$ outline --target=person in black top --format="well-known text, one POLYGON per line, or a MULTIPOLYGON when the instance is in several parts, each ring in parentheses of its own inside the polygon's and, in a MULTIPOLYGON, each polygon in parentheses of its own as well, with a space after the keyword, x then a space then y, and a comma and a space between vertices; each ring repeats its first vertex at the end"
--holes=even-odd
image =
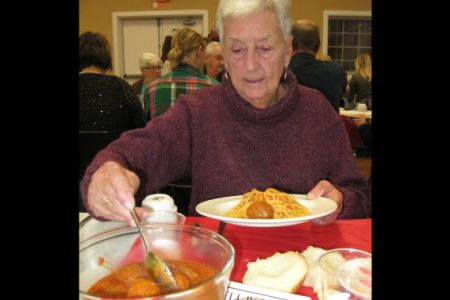
POLYGON ((124 131, 145 126, 146 122, 144 111, 137 96, 133 91, 129 83, 122 79, 109 73, 112 69, 111 57, 109 44, 105 37, 99 33, 89 32, 84 32, 79 39, 79 131, 103 131, 114 132, 118 134, 124 131))
POLYGON ((350 83, 350 87, 348 97, 348 108, 353 108, 359 103, 364 103, 370 111, 372 108, 372 68, 371 59, 369 54, 360 54, 355 60, 355 65, 356 73, 352 77, 350 83))
POLYGON ((313 22, 309 20, 298 20, 293 23, 292 30, 293 39, 292 43, 293 51, 289 67, 296 76, 298 83, 319 90, 328 100, 338 113, 340 102, 344 95, 347 81, 347 76, 345 71, 338 63, 331 61, 321 61, 315 58, 320 46, 320 38, 318 26, 313 22))

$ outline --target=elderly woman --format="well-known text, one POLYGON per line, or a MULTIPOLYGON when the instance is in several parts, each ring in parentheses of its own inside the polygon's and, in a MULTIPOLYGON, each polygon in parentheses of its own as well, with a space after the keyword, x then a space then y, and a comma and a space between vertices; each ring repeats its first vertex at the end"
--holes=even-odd
MULTIPOLYGON (((291 193, 307 194, 310 199, 320 196, 331 198, 339 205, 336 212, 317 221, 323 225, 337 218, 363 218, 368 215, 367 186, 358 168, 342 121, 322 94, 315 90, 297 84, 296 78, 288 69, 291 52, 291 0, 221 0, 217 12, 217 29, 224 47, 223 52, 227 72, 222 81, 222 85, 200 90, 190 95, 181 95, 174 106, 162 115, 148 123, 145 128, 127 132, 99 153, 88 169, 83 181, 82 190, 88 212, 99 220, 114 220, 132 223, 129 210, 146 195, 183 176, 192 175, 192 194, 189 213, 195 214, 196 204, 209 199, 245 193, 254 188, 261 190, 270 187, 291 193)), ((144 210, 137 209, 138 213, 145 217, 144 210)))

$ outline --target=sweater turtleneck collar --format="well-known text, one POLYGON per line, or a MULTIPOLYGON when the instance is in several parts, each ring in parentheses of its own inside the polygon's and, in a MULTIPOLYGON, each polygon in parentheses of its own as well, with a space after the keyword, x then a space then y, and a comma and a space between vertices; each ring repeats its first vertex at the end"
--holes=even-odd
POLYGON ((238 94, 232 83, 229 76, 222 76, 222 85, 225 91, 225 100, 237 114, 244 118, 257 123, 270 123, 284 118, 292 109, 297 104, 297 100, 294 96, 298 85, 295 75, 288 69, 286 80, 281 80, 280 84, 284 83, 286 86, 286 94, 274 104, 264 109, 256 108, 238 94))

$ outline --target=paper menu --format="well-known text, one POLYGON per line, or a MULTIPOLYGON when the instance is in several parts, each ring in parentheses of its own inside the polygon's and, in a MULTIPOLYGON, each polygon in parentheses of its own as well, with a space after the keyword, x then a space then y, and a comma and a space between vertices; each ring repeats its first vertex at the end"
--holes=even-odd
POLYGON ((231 281, 224 300, 311 300, 310 297, 278 291, 248 285, 232 281, 231 281))

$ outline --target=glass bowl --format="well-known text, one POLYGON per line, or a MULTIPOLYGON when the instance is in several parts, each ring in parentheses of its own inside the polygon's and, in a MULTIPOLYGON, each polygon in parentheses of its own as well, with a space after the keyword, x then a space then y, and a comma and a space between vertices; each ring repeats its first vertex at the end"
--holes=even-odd
MULTIPOLYGON (((220 271, 213 277, 196 286, 186 290, 170 294, 143 298, 128 298, 126 299, 155 300, 182 299, 205 300, 224 299, 229 282, 230 275, 234 265, 235 253, 231 244, 222 236, 208 229, 182 224, 170 224, 148 225, 143 224, 143 228, 148 238, 150 250, 154 252, 164 260, 177 259, 189 260, 208 264, 220 271)), ((145 251, 140 239, 137 228, 125 226, 106 230, 80 241, 79 248, 79 298, 100 300, 103 298, 90 295, 86 291, 101 278, 112 272, 104 265, 99 265, 99 259, 105 261, 109 264, 115 266, 144 261, 145 251)))

